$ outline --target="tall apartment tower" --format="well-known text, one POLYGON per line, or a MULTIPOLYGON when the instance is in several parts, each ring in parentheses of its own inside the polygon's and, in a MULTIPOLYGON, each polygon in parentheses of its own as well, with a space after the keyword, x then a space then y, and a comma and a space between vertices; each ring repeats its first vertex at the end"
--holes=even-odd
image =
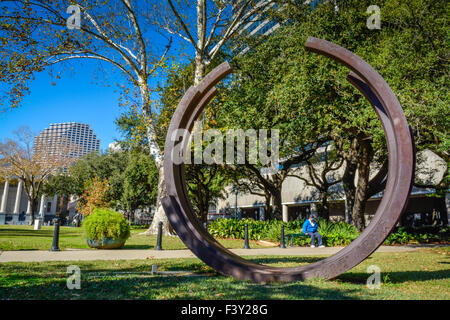
MULTIPOLYGON (((269 9, 275 10, 279 10, 282 6, 281 7, 276 3, 271 3, 264 9, 250 17, 248 23, 244 24, 239 32, 242 33, 243 31, 247 32, 249 36, 256 35, 268 35, 272 33, 280 27, 280 24, 268 17, 267 13, 269 9)), ((303 0, 304 5, 308 5, 310 8, 312 10, 321 3, 324 3, 332 1, 335 5, 335 10, 339 10, 339 4, 341 4, 342 0, 303 0)), ((255 3, 255 7, 262 6, 266 5, 270 0, 261 0, 255 3)), ((242 4, 242 0, 236 0, 234 5, 233 12, 242 4)), ((249 48, 246 48, 238 53, 242 54, 246 52, 249 48)))
POLYGON ((99 152, 100 148, 100 141, 88 124, 72 122, 70 123, 65 123, 51 124, 49 128, 41 131, 39 135, 35 137, 34 144, 35 151, 44 148, 47 153, 52 154, 52 152, 57 152, 51 147, 57 145, 66 144, 71 153, 66 156, 77 159, 91 152, 99 152))
MULTIPOLYGON (((246 32, 250 35, 260 35, 262 34, 267 35, 271 33, 279 27, 280 25, 274 21, 267 17, 267 12, 270 8, 277 9, 278 5, 274 3, 257 13, 252 15, 251 17, 247 17, 248 22, 243 25, 238 33, 246 32)), ((256 3, 255 7, 265 6, 269 0, 261 0, 256 3)), ((233 11, 237 10, 243 1, 237 0, 233 6, 233 11)))

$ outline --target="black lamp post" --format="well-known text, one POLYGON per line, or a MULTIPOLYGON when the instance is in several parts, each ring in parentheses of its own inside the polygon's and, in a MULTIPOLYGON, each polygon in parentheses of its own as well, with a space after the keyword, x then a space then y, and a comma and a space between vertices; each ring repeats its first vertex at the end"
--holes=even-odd
POLYGON ((52 246, 50 250, 51 251, 60 251, 59 246, 59 237, 60 223, 60 219, 57 215, 55 218, 55 221, 54 234, 52 246))
POLYGON ((158 227, 157 244, 155 249, 153 250, 163 250, 162 247, 162 232, 163 222, 159 222, 158 227))

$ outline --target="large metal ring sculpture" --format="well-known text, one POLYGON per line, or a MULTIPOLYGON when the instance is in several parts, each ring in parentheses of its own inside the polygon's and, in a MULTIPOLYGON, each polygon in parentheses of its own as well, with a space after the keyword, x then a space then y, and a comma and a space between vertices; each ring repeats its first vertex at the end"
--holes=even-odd
POLYGON ((392 230, 405 209, 411 189, 415 162, 413 141, 411 133, 399 101, 383 78, 368 64, 358 56, 344 48, 324 40, 308 37, 306 44, 306 49, 332 58, 348 67, 351 71, 347 79, 368 99, 374 108, 382 124, 387 140, 389 168, 384 196, 371 222, 355 241, 334 255, 309 265, 289 268, 278 268, 254 263, 244 259, 228 250, 215 240, 203 227, 196 218, 185 187, 184 164, 174 164, 172 156, 175 148, 183 150, 187 142, 184 136, 173 142, 173 133, 178 129, 192 130, 194 122, 207 104, 216 94, 215 85, 232 71, 227 62, 223 63, 208 74, 198 86, 190 87, 179 104, 172 118, 165 143, 164 172, 168 195, 162 199, 162 204, 172 226, 178 235, 190 250, 205 263, 220 273, 242 279, 263 283, 274 281, 290 282, 314 277, 327 278, 334 278, 362 262, 380 246, 392 230))

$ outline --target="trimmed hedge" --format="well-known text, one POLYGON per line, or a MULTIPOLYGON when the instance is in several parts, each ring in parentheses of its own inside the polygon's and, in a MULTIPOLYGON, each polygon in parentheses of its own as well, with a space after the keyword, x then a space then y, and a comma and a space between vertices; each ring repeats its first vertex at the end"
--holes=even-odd
POLYGON ((130 227, 126 219, 119 213, 109 209, 99 209, 97 208, 89 215, 83 220, 82 225, 85 231, 88 238, 94 240, 100 240, 104 238, 110 238, 114 239, 127 240, 130 236, 130 227))
MULTIPOLYGON (((215 237, 222 238, 244 239, 244 225, 248 223, 249 239, 254 240, 264 240, 280 242, 281 236, 281 225, 284 224, 284 228, 285 234, 294 233, 300 233, 304 221, 297 220, 284 223, 278 220, 258 221, 251 219, 243 219, 239 220, 231 219, 217 219, 210 223, 207 230, 215 237)), ((322 236, 324 244, 330 246, 346 245, 353 241, 358 235, 356 229, 352 226, 342 222, 334 223, 318 218, 318 231, 322 236)), ((310 238, 306 236, 294 239, 294 244, 302 246, 310 246, 310 238)))
MULTIPOLYGON (((284 224, 285 234, 294 233, 300 233, 304 220, 291 221, 287 223, 278 220, 258 221, 251 219, 243 219, 239 220, 231 219, 218 219, 211 222, 208 227, 210 234, 218 238, 223 238, 244 239, 244 225, 248 223, 249 239, 254 240, 266 240, 279 243, 281 239, 281 225, 284 224)), ((445 228, 439 229, 435 228, 428 230, 407 230, 404 228, 400 227, 390 234, 384 243, 385 245, 419 243, 449 243, 450 228, 445 228)), ((334 223, 320 218, 318 220, 318 231, 321 235, 325 246, 344 246, 349 244, 360 235, 353 226, 343 222, 338 222, 334 223)), ((310 246, 310 238, 306 235, 305 237, 295 238, 294 243, 300 246, 310 246)))

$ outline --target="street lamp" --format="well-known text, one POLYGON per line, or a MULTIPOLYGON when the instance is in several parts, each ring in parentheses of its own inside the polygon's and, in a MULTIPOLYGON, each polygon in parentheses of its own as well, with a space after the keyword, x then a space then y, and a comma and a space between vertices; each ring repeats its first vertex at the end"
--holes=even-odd
POLYGON ((55 219, 54 230, 54 234, 52 246, 50 250, 51 251, 60 251, 59 246, 59 241, 60 223, 60 219, 59 215, 56 215, 55 219))

